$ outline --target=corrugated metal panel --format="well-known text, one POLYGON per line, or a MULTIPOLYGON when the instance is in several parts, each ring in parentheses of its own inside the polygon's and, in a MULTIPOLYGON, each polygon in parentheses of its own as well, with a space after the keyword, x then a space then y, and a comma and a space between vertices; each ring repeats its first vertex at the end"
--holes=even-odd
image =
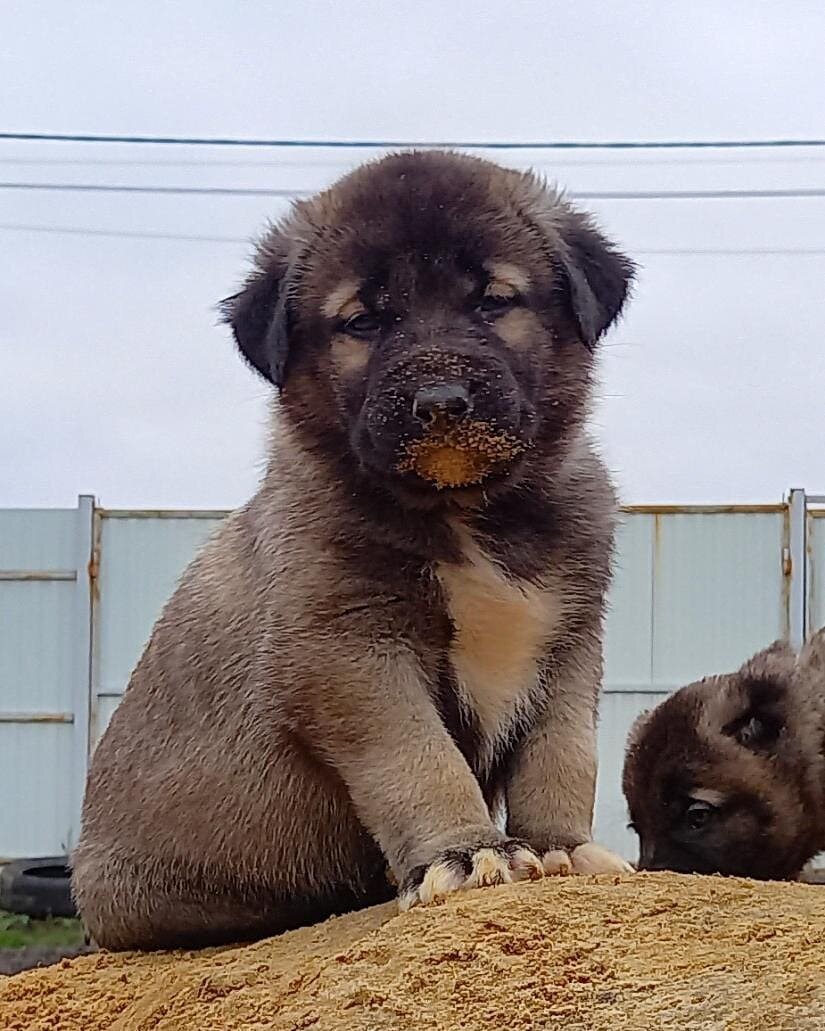
POLYGON ((94 699, 92 717, 92 740, 96 741, 105 728, 149 637, 153 624, 175 587, 180 576, 198 549, 219 525, 220 518, 142 516, 103 513, 101 517, 98 597, 95 627, 94 699))
POLYGON ((782 559, 786 533, 784 512, 633 513, 627 516, 619 541, 619 554, 606 633, 606 672, 599 733, 599 779, 596 826, 600 841, 629 858, 636 858, 636 837, 626 829, 626 806, 621 789, 621 773, 628 730, 638 713, 657 704, 671 691, 704 675, 734 669, 749 656, 785 633, 787 614, 782 559))
POLYGON ((97 707, 93 715, 93 734, 92 747, 94 747, 107 727, 112 716, 121 701, 122 693, 108 695, 102 695, 97 697, 97 707))
POLYGON ((75 553, 76 511, 72 509, 9 509, 0 511, 0 570, 28 570, 47 571, 73 568, 75 563, 75 553))
POLYGON ((2 703, 0 709, 4 712, 72 712, 72 666, 74 651, 74 630, 73 617, 74 583, 70 581, 38 582, 0 582, 0 683, 2 687, 2 703))
POLYGON ((652 664, 654 682, 666 688, 679 686, 701 676, 734 668, 760 648, 787 632, 783 567, 784 513, 729 513, 723 514, 657 516, 653 581, 654 617, 652 664))
POLYGON ((619 535, 614 583, 611 591, 605 643, 605 687, 610 691, 666 690, 706 674, 736 665, 764 643, 786 633, 785 585, 782 562, 786 528, 784 512, 631 513, 625 515, 619 535))
POLYGON ((638 715, 654 707, 667 697, 666 693, 633 693, 625 691, 620 693, 608 692, 603 696, 600 711, 599 754, 599 768, 594 829, 595 839, 630 859, 636 860, 638 848, 637 836, 627 828, 628 817, 621 789, 621 775, 628 732, 638 715))
POLYGON ((633 691, 649 689, 652 683, 651 657, 653 642, 653 548, 655 517, 647 514, 632 514, 624 517, 618 533, 614 577, 609 599, 605 641, 605 684, 610 691, 633 691))
MULTIPOLYGON (((636 846, 628 831, 619 781, 627 731, 638 712, 658 702, 667 691, 705 673, 734 668, 745 657, 786 630, 787 599, 781 559, 786 533, 784 511, 644 511, 627 513, 621 528, 606 640, 606 678, 600 730, 601 765, 597 809, 597 833, 604 842, 632 857, 636 846)), ((61 850, 71 830, 77 780, 85 762, 84 713, 89 697, 84 638, 89 606, 81 506, 77 511, 0 512, 0 569, 64 577, 53 581, 0 579, 0 712, 82 714, 76 723, 0 722, 0 856, 61 850)), ((160 611, 194 552, 219 524, 222 513, 99 513, 91 729, 93 742, 105 728, 160 611)), ((812 623, 825 623, 825 518, 811 518, 810 543, 813 567, 810 582, 812 623)))
POLYGON ((73 729, 71 724, 1 723, 0 728, 0 859, 64 854, 70 846, 72 797, 72 763, 73 729))
POLYGON ((809 623, 812 631, 821 627, 825 626, 825 510, 818 510, 811 514, 809 521, 809 553, 810 557, 809 576, 809 586, 810 610, 809 623))
POLYGON ((618 533, 613 585, 610 592, 605 638, 605 663, 604 694, 601 701, 599 727, 599 764, 594 829, 596 839, 628 858, 635 858, 637 847, 635 835, 627 829, 627 814, 620 783, 626 737, 630 727, 639 713, 657 704, 665 695, 654 693, 652 663, 654 619, 653 600, 653 570, 656 524, 659 517, 648 513, 632 513, 624 516, 618 533))
POLYGON ((68 839, 70 830, 73 729, 73 682, 76 645, 75 608, 76 576, 77 512, 72 510, 0 510, 0 858, 55 853, 68 839))

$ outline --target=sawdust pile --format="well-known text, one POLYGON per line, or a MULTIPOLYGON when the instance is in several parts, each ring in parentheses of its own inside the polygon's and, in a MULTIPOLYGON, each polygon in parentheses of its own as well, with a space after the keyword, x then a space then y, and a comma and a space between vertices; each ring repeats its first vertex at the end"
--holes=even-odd
POLYGON ((397 467, 400 472, 414 472, 440 489, 478 484, 495 469, 511 461, 525 450, 525 445, 512 435, 494 430, 486 423, 472 420, 463 420, 453 424, 435 423, 426 436, 409 443, 404 457, 397 467))
POLYGON ((825 1026, 825 889, 816 885, 776 884, 658 874, 620 878, 573 878, 483 889, 398 916, 392 904, 247 947, 198 953, 147 955, 95 955, 0 981, 0 1027, 8 1031, 202 1031, 440 1029, 531 1031, 562 1028, 566 1031, 760 1031, 821 1031, 825 1026))

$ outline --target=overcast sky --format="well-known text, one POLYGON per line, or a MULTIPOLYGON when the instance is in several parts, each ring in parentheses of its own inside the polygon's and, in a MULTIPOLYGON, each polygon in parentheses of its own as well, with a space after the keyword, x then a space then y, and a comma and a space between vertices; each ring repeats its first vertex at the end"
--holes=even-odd
MULTIPOLYGON (((693 0, 688 4, 592 0, 551 2, 284 0, 71 3, 3 0, 0 48, 0 128, 10 131, 348 139, 543 140, 794 138, 825 136, 825 5, 819 0, 693 0)), ((261 465, 266 389, 241 363, 213 308, 241 279, 249 249, 245 243, 51 234, 7 227, 43 226, 249 239, 282 204, 263 198, 0 191, 0 506, 74 505, 76 494, 89 491, 110 507, 230 507, 242 502, 255 488, 261 465)), ((757 200, 616 200, 586 203, 642 267, 635 299, 604 347, 596 430, 626 502, 776 502, 790 485, 825 491, 825 199, 757 200)), ((0 142, 0 181, 316 188, 366 156, 361 153, 0 142)), ((501 161, 540 168, 573 191, 825 187, 825 148, 787 151, 499 153, 501 161)))

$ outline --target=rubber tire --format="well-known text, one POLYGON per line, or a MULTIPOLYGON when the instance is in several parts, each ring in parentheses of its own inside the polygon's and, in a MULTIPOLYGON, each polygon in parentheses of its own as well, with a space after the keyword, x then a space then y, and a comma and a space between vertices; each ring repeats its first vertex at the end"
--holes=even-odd
POLYGON ((0 868, 0 910, 37 918, 53 916, 71 918, 77 915, 71 892, 71 875, 67 856, 17 860, 0 868))

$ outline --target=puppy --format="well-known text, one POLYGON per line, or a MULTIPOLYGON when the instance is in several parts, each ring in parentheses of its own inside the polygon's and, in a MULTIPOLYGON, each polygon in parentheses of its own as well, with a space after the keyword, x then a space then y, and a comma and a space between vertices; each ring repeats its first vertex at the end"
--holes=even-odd
POLYGON ((760 879, 796 879, 810 858, 825 848, 825 628, 812 637, 798 657, 786 643, 777 642, 751 659, 737 673, 710 677, 679 690, 651 712, 640 717, 631 732, 623 774, 623 786, 633 826, 640 838, 640 869, 736 875, 760 879))
POLYGON ((602 672, 602 624, 614 533, 615 499, 608 477, 585 433, 597 341, 622 310, 633 268, 590 222, 533 176, 455 153, 399 153, 359 169, 316 198, 299 204, 261 240, 251 276, 223 306, 242 355, 278 391, 268 468, 256 496, 229 519, 194 561, 160 618, 91 765, 73 874, 78 908, 95 941, 109 949, 194 946, 259 937, 392 897, 394 880, 405 908, 460 889, 559 872, 625 870, 626 864, 590 842, 596 768, 596 712, 602 672), (504 796, 507 827, 497 828, 490 809, 504 796))

